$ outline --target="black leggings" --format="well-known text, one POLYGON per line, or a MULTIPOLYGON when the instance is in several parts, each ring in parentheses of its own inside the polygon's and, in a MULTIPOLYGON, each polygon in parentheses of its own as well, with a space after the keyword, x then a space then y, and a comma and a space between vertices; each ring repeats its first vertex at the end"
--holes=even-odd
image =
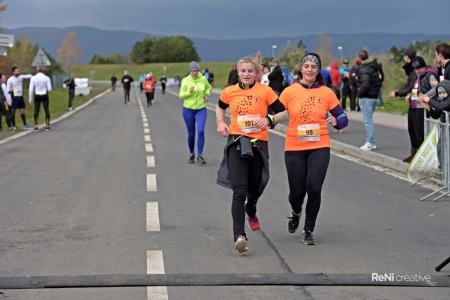
POLYGON ((233 228, 234 240, 239 235, 246 236, 245 229, 245 215, 244 204, 247 198, 247 211, 251 214, 256 214, 256 207, 258 191, 262 178, 262 172, 264 164, 260 154, 256 148, 253 148, 253 158, 251 159, 242 158, 236 149, 240 142, 236 142, 228 148, 228 165, 233 193, 231 210, 233 221, 233 228))
POLYGON ((293 212, 297 214, 301 213, 306 193, 308 196, 308 200, 306 205, 306 209, 304 230, 310 231, 314 231, 316 221, 320 207, 321 201, 321 193, 330 160, 330 148, 321 148, 312 150, 298 151, 285 151, 285 162, 287 171, 289 187, 289 200, 293 212))
POLYGON ((39 112, 40 110, 41 102, 43 107, 45 115, 45 122, 48 127, 50 124, 50 120, 49 103, 49 99, 48 94, 46 95, 36 95, 35 97, 34 116, 35 125, 38 125, 39 112))
POLYGON ((1 116, 4 116, 7 124, 8 128, 12 127, 11 122, 11 114, 9 109, 6 109, 6 105, 2 100, 0 103, 0 128, 2 127, 1 120, 1 116))

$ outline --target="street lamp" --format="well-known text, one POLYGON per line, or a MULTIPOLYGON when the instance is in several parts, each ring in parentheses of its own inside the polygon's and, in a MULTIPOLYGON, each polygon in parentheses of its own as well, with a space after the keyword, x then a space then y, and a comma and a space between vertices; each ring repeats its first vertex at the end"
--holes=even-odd
POLYGON ((341 46, 336 47, 338 48, 339 51, 340 49, 340 53, 341 63, 343 60, 343 47, 341 46))
POLYGON ((277 47, 277 45, 272 45, 272 58, 275 58, 275 50, 277 47))

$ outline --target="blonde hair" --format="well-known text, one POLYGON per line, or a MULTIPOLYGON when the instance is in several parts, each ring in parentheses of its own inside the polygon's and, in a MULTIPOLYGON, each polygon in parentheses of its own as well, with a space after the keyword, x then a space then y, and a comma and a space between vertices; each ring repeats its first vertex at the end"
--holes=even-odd
POLYGON ((251 63, 254 65, 256 73, 259 74, 261 73, 261 64, 257 57, 246 56, 242 58, 237 62, 237 68, 240 69, 240 65, 244 63, 251 63))

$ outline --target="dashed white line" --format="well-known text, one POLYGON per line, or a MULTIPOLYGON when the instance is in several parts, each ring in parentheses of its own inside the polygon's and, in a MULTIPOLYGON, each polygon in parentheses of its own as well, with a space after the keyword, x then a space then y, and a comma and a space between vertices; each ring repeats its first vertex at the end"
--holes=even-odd
POLYGON ((156 231, 160 231, 159 211, 158 206, 158 202, 147 202, 146 209, 146 225, 147 231, 155 232, 156 231))
POLYGON ((146 145, 145 143, 146 152, 153 152, 153 149, 152 144, 148 143, 146 145))
POLYGON ((147 174, 147 191, 157 191, 156 180, 156 175, 154 174, 147 174))
POLYGON ((154 156, 147 156, 147 167, 153 167, 151 168, 155 167, 155 160, 154 156))
POLYGON ((151 135, 144 135, 144 139, 146 142, 150 142, 151 141, 150 136, 151 135))
MULTIPOLYGON (((147 251, 147 274, 165 274, 163 258, 163 254, 161 250, 155 250, 153 251, 147 251)), ((147 287, 147 298, 149 299, 164 300, 168 300, 168 294, 167 287, 147 287)))

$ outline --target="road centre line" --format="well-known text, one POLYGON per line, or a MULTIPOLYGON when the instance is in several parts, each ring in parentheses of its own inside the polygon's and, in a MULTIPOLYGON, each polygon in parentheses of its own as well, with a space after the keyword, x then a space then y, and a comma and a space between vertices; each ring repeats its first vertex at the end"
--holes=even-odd
POLYGON ((158 202, 147 202, 146 207, 146 225, 147 231, 151 232, 160 231, 159 210, 158 206, 158 202))
POLYGON ((147 174, 147 191, 157 191, 156 180, 156 174, 147 174))
POLYGON ((147 156, 147 167, 155 167, 155 161, 154 156, 147 156))
MULTIPOLYGON (((163 254, 161 250, 156 250, 150 251, 150 249, 147 253, 147 274, 165 274, 164 263, 163 258, 163 254)), ((168 300, 168 294, 167 287, 162 286, 160 287, 147 287, 147 298, 154 300, 168 300)))
POLYGON ((151 143, 147 143, 145 144, 146 152, 153 152, 153 148, 151 143))

